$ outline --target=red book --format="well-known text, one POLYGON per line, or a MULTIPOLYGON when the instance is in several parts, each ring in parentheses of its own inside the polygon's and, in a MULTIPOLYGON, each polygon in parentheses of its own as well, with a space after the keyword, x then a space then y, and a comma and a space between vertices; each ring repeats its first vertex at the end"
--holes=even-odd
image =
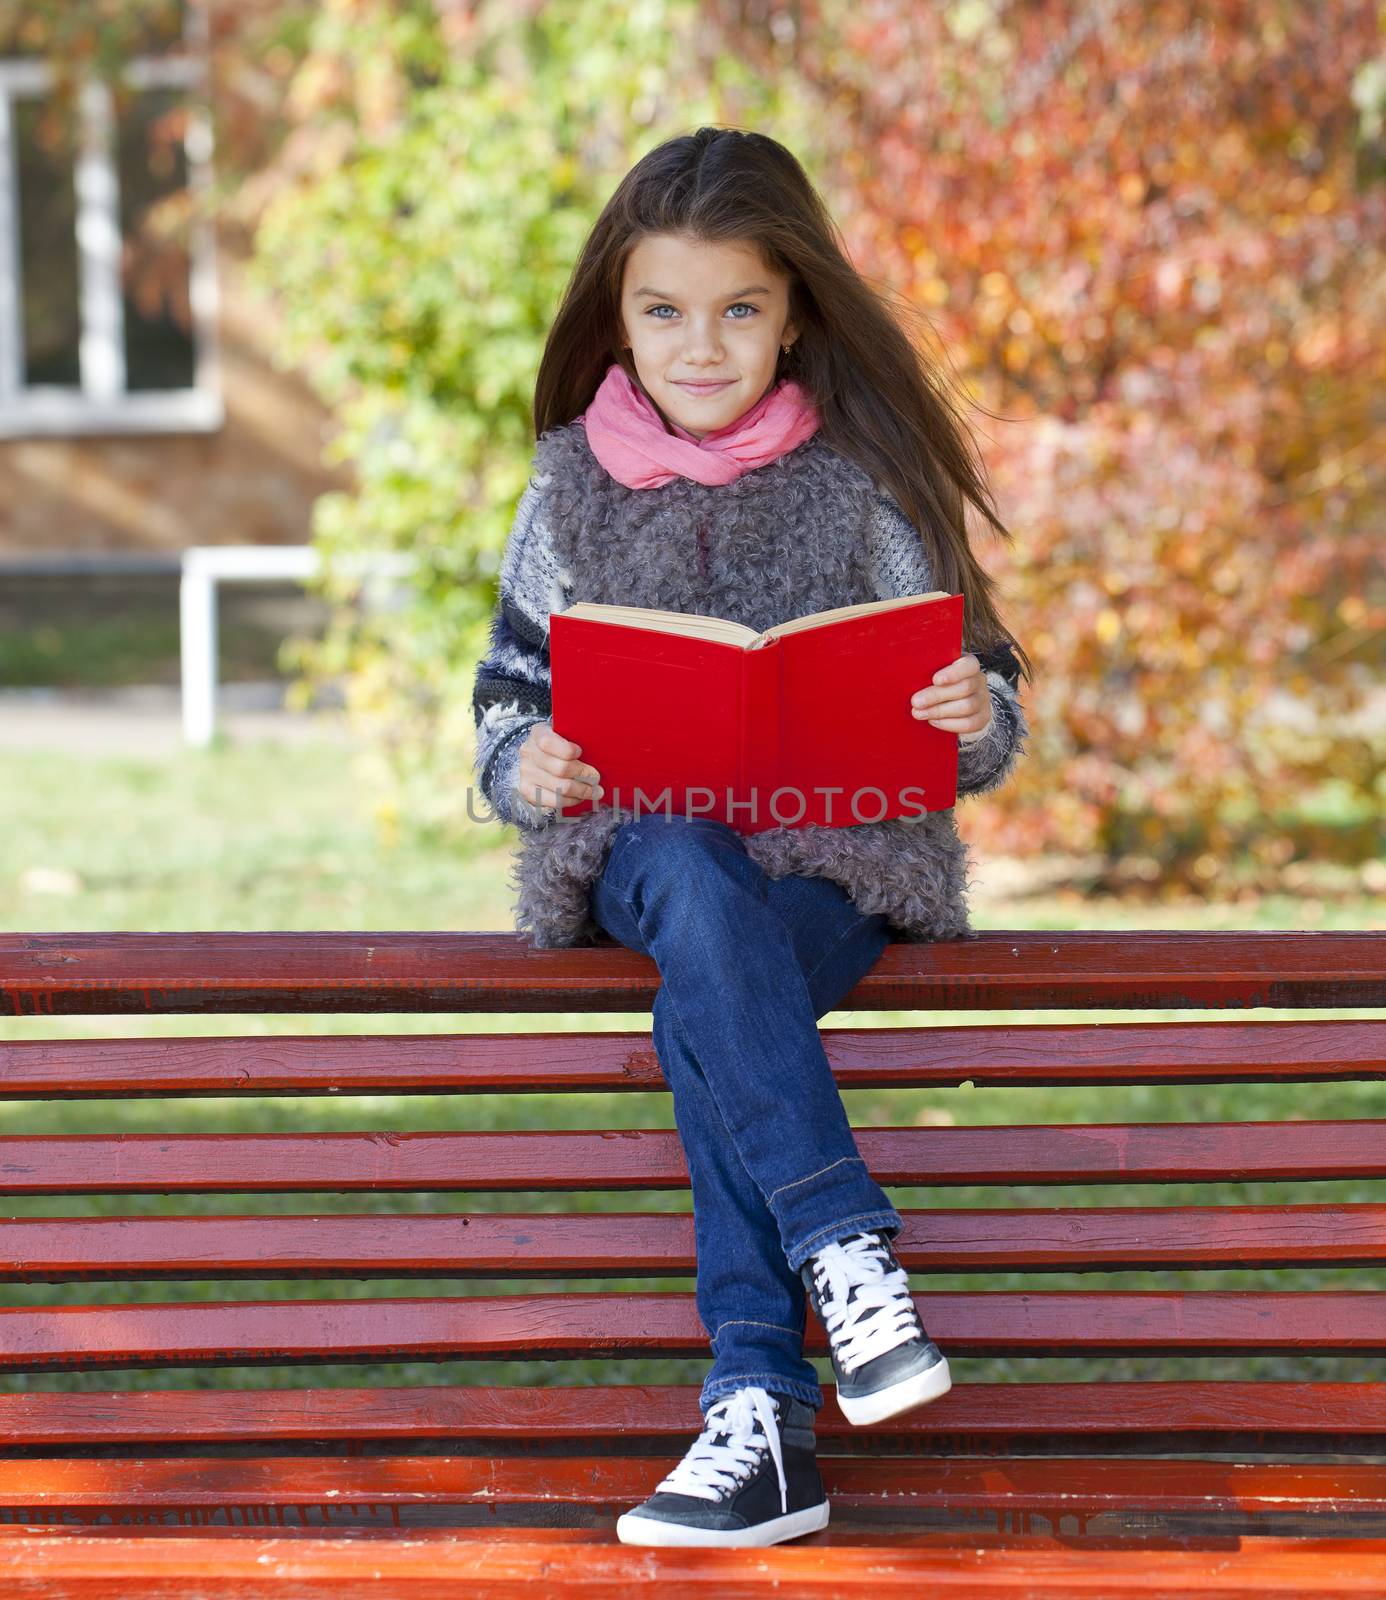
MULTIPOLYGON (((713 817, 747 836, 777 826, 845 826, 948 809, 956 803, 958 737, 911 715, 911 697, 962 654, 963 595, 938 591, 823 611, 759 632, 722 618, 582 601, 550 615, 551 725, 598 771, 604 792, 594 806, 624 807, 637 813, 713 817)), ((561 817, 594 810, 593 801, 564 799, 561 817)))

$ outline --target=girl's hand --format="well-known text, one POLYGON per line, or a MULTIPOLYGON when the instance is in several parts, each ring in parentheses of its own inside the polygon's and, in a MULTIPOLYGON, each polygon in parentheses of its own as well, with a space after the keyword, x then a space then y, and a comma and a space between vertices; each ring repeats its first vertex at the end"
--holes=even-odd
POLYGON ((984 731, 990 724, 992 713, 991 697, 979 658, 968 652, 935 673, 931 686, 915 693, 911 699, 912 715, 929 721, 930 725, 959 734, 975 734, 984 731))
POLYGON ((603 792, 597 771, 579 759, 581 747, 556 734, 549 721, 534 725, 521 747, 516 790, 524 801, 540 809, 556 810, 559 796, 573 800, 596 800, 603 792))

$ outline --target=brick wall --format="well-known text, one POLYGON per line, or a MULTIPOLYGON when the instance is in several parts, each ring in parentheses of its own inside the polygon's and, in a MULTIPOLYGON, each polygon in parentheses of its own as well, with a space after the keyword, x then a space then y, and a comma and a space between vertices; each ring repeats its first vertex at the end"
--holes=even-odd
POLYGON ((0 558, 86 552, 172 552, 191 544, 244 543, 295 544, 309 541, 312 501, 325 490, 351 487, 349 469, 323 465, 320 454, 331 433, 329 416, 301 378, 276 370, 270 357, 276 331, 273 310, 252 297, 243 280, 244 244, 223 235, 218 244, 219 327, 225 424, 210 434, 113 435, 0 440, 0 558))

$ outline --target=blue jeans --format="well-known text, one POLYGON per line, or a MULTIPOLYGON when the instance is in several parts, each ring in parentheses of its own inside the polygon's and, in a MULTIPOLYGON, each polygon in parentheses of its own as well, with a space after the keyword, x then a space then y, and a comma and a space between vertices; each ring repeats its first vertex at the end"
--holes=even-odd
POLYGON ((697 1257, 697 1308, 711 1341, 713 1364, 700 1394, 703 1411, 744 1385, 759 1385, 821 1407, 818 1375, 803 1353, 807 1298, 797 1269, 815 1250, 862 1229, 898 1232, 902 1221, 860 1156, 816 1025, 875 964, 891 938, 883 914, 863 915, 840 886, 825 878, 792 876, 772 880, 750 857, 737 831, 715 820, 657 813, 627 821, 615 832, 602 876, 591 887, 592 916, 616 941, 655 960, 662 979, 653 1005, 653 1040, 690 1172, 697 1257))

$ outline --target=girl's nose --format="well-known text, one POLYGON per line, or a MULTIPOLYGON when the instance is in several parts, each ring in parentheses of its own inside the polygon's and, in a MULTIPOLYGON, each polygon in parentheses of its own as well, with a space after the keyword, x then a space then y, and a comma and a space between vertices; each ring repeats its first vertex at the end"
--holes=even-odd
POLYGON ((717 330, 711 325, 704 327, 691 323, 687 332, 685 347, 686 354, 707 353, 715 356, 720 355, 722 347, 717 330))

